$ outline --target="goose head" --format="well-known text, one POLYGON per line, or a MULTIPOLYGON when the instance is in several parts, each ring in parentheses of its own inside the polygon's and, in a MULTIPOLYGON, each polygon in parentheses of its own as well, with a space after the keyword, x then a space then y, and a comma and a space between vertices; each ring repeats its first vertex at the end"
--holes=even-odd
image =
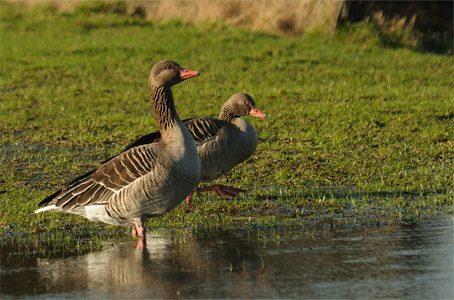
POLYGON ((195 77, 201 74, 197 71, 191 70, 183 68, 180 65, 174 61, 168 60, 163 60, 154 65, 150 73, 149 81, 150 85, 159 87, 164 86, 169 87, 179 83, 189 78, 195 77))
POLYGON ((251 96, 247 94, 243 93, 237 93, 233 95, 226 101, 221 110, 220 116, 227 115, 234 118, 242 116, 252 116, 262 118, 267 118, 266 114, 261 112, 255 105, 255 102, 251 96))

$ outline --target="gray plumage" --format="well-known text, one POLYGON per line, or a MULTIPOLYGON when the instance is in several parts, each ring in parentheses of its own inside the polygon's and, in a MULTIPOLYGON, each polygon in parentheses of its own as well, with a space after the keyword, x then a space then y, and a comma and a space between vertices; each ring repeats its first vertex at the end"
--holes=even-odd
MULTIPOLYGON (((255 152, 258 142, 258 136, 253 126, 248 122, 239 117, 251 115, 258 117, 266 118, 266 115, 262 113, 256 108, 255 103, 251 96, 243 93, 238 93, 231 96, 224 104, 219 115, 219 119, 214 118, 200 117, 183 120, 184 123, 193 137, 195 141, 199 155, 202 168, 201 180, 206 182, 211 181, 227 173, 234 167, 247 159, 255 152)), ((156 142, 161 139, 159 132, 154 132, 139 138, 126 147, 125 151, 143 145, 156 142)))
POLYGON ((183 201, 186 196, 190 194, 197 185, 200 179, 201 168, 196 146, 193 139, 175 111, 171 86, 176 84, 188 78, 198 76, 199 72, 184 69, 172 61, 161 61, 152 68, 149 80, 149 85, 154 115, 155 120, 162 137, 159 142, 147 144, 132 148, 104 162, 100 167, 73 180, 63 190, 59 191, 45 199, 39 205, 46 205, 35 212, 50 211, 60 211, 82 215, 90 220, 103 222, 116 225, 128 225, 141 226, 147 218, 161 215, 167 213, 183 201))

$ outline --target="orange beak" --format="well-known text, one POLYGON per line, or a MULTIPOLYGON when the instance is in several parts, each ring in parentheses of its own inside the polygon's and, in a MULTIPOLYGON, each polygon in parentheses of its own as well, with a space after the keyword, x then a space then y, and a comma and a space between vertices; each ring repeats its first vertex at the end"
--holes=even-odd
POLYGON ((250 111, 249 114, 251 116, 262 118, 267 118, 267 115, 266 114, 261 112, 256 106, 253 106, 250 111))
POLYGON ((189 78, 196 77, 200 75, 200 72, 193 70, 186 69, 184 68, 180 68, 180 78, 181 80, 185 80, 189 78))

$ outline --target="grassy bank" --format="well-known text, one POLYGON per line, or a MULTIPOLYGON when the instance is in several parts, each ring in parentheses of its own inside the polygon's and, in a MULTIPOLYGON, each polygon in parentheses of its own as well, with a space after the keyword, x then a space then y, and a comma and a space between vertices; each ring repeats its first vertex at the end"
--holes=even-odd
POLYGON ((140 16, 126 16, 113 13, 94 13, 82 10, 71 14, 57 13, 42 7, 23 9, 1 2, 1 50, 0 123, 1 145, 0 184, 0 232, 5 235, 66 230, 119 230, 113 227, 86 221, 76 216, 60 214, 32 214, 39 202, 72 178, 96 166, 98 162, 116 154, 135 137, 155 130, 147 89, 148 72, 154 63, 163 59, 173 59, 185 67, 201 71, 201 76, 176 86, 174 92, 178 113, 183 118, 195 116, 217 116, 222 103, 233 93, 246 92, 253 96, 259 108, 270 116, 267 120, 249 119, 259 133, 260 141, 256 155, 218 182, 246 188, 250 192, 231 201, 209 194, 196 195, 192 207, 180 206, 169 214, 149 221, 149 228, 163 226, 265 224, 311 220, 345 221, 414 220, 452 211, 454 200, 454 154, 453 57, 416 52, 401 48, 385 48, 372 41, 351 39, 344 33, 329 39, 314 34, 300 38, 284 37, 252 32, 219 23, 190 26, 177 21, 160 24, 151 23, 140 16))

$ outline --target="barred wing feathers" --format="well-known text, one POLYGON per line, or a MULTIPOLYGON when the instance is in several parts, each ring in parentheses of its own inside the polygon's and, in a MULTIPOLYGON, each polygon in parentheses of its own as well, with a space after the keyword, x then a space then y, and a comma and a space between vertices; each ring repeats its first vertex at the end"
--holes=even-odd
POLYGON ((184 121, 184 123, 187 127, 193 137, 197 147, 199 147, 208 142, 216 138, 219 134, 220 130, 227 126, 231 126, 231 124, 227 122, 218 119, 212 118, 195 118, 189 119, 184 121))
MULTIPOLYGON (((108 204, 115 195, 119 195, 121 191, 140 188, 134 182, 152 171, 154 165, 156 160, 156 154, 153 148, 144 146, 134 148, 108 160, 97 169, 86 173, 71 181, 67 187, 62 190, 55 193, 42 201, 40 205, 54 205, 60 208, 64 211, 68 211, 77 206, 86 206, 96 204, 108 204)), ((122 193, 123 196, 130 195, 131 191, 122 193)))

